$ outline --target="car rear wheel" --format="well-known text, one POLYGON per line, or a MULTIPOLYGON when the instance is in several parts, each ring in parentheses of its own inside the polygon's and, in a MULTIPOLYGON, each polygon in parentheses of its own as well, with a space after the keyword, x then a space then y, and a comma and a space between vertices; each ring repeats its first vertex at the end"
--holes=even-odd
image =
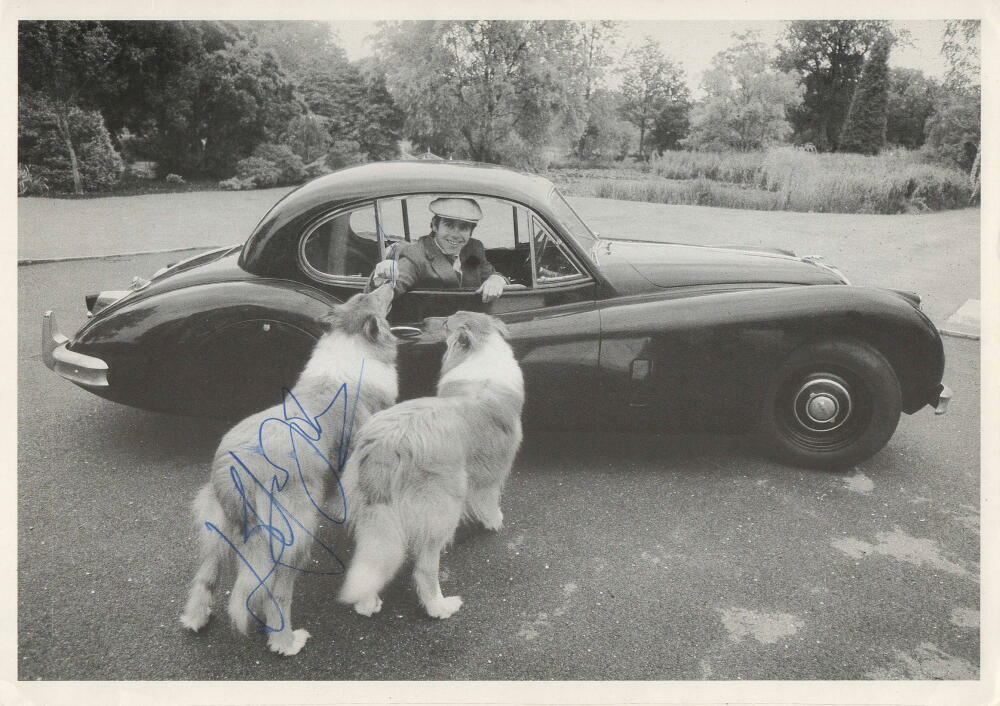
POLYGON ((797 465, 824 468, 837 468, 859 463, 877 452, 888 442, 895 430, 901 413, 901 393, 898 380, 890 364, 876 349, 862 342, 841 340, 814 343, 799 349, 789 356, 777 370, 765 396, 760 422, 760 435, 765 447, 781 460, 797 465))

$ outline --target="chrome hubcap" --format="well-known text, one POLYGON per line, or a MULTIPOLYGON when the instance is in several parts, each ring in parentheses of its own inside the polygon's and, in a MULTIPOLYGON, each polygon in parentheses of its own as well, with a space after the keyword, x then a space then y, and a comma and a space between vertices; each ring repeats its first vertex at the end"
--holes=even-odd
POLYGON ((844 383, 834 377, 820 376, 807 380, 793 397, 793 408, 795 417, 799 424, 809 431, 823 433, 832 431, 842 426, 850 416, 852 409, 852 401, 850 392, 844 383))

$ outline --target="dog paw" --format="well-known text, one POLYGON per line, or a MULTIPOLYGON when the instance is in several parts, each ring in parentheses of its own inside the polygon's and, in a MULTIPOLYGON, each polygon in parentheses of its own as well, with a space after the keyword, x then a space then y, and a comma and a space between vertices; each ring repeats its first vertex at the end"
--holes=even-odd
POLYGON ((369 617, 379 612, 382 607, 382 600, 377 595, 359 601, 354 604, 354 608, 357 613, 364 616, 369 617))
POLYGON ((180 621, 184 627, 194 632, 200 631, 207 623, 211 613, 211 609, 196 611, 187 611, 180 617, 180 621))
POLYGON ((302 649, 306 642, 311 636, 309 632, 303 629, 297 629, 295 630, 284 630, 278 633, 273 633, 268 641, 268 646, 272 651, 285 656, 292 656, 297 654, 302 649))
POLYGON ((444 619, 451 617, 462 605, 462 600, 460 596, 445 597, 431 604, 426 606, 428 615, 435 618, 444 619))
POLYGON ((501 531, 503 523, 503 514, 501 510, 497 509, 494 516, 483 521, 485 528, 492 531, 499 532, 501 531))

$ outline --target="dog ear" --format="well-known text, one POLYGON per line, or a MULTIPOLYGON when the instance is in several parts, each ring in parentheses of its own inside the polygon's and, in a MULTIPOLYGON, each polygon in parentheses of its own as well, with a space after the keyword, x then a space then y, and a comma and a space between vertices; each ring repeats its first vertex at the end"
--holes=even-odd
POLYGON ((473 340, 473 336, 468 326, 462 326, 457 333, 455 337, 455 342, 457 346, 463 350, 468 350, 471 348, 473 340))
POLYGON ((366 316, 363 326, 363 331, 365 336, 370 342, 374 343, 377 341, 380 331, 380 325, 377 317, 373 315, 366 316))

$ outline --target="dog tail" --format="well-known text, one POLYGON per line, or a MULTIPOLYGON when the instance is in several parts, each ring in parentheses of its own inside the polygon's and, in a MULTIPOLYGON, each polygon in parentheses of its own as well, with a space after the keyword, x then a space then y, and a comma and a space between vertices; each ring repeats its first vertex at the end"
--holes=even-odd
POLYGON ((191 584, 188 601, 180 620, 185 627, 193 631, 198 631, 207 623, 210 615, 214 587, 218 576, 219 565, 226 555, 226 546, 216 531, 210 529, 206 524, 210 523, 227 534, 229 528, 223 508, 216 495, 212 484, 208 483, 198 492, 193 505, 193 512, 195 519, 195 531, 198 538, 200 564, 191 584))

